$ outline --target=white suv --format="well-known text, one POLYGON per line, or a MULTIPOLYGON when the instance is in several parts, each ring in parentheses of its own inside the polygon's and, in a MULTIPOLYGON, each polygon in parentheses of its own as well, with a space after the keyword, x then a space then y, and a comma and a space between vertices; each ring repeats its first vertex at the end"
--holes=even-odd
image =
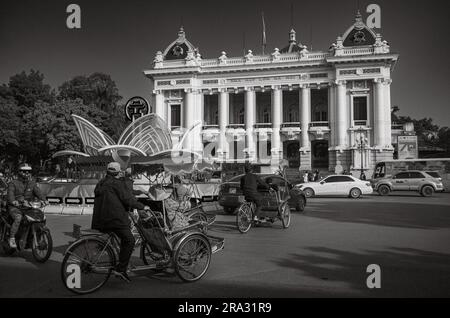
POLYGON ((374 190, 378 192, 382 196, 388 195, 392 191, 417 191, 423 196, 432 196, 434 192, 439 191, 443 191, 444 189, 442 182, 438 179, 433 177, 427 173, 422 171, 410 170, 412 171, 406 171, 400 172, 396 174, 391 177, 384 178, 377 180, 374 186, 374 190))

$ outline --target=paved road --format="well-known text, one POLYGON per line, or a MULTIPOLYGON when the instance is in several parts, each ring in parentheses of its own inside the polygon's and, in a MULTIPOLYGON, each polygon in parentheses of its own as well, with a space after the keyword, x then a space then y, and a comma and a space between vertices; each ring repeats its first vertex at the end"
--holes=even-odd
MULTIPOLYGON (((113 278, 99 291, 89 297, 267 297, 271 298, 286 297, 450 297, 450 193, 438 194, 430 198, 423 198, 413 193, 385 197, 371 196, 355 200, 344 198, 311 198, 304 213, 293 212, 290 229, 283 230, 280 223, 253 228, 245 235, 237 233, 234 216, 225 214, 214 205, 209 206, 210 213, 217 213, 217 219, 210 234, 226 238, 226 249, 214 255, 208 272, 199 282, 189 284, 183 283, 176 277, 162 274, 149 274, 133 277, 131 285, 113 278), (381 268, 381 289, 368 289, 366 285, 368 264, 378 264, 381 268)), ((48 221, 54 240, 54 251, 49 261, 44 264, 34 263, 30 252, 25 252, 15 257, 0 257, 0 297, 79 297, 65 290, 60 280, 60 265, 63 252, 71 238, 73 223, 88 229, 91 216, 72 216, 48 215, 48 221)), ((139 259, 133 258, 134 263, 139 264, 139 259)))

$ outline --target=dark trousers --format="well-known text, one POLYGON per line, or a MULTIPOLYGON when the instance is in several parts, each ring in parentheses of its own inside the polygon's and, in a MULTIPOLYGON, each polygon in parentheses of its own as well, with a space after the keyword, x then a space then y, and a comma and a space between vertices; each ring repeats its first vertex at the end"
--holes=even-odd
POLYGON ((135 243, 135 239, 129 227, 124 227, 122 228, 115 228, 106 230, 103 232, 112 232, 116 234, 120 239, 120 243, 119 262, 116 268, 117 271, 121 271, 123 272, 127 270, 128 264, 134 249, 135 243))
POLYGON ((249 194, 245 195, 245 197, 246 201, 255 203, 256 207, 255 215, 258 215, 261 209, 262 196, 258 193, 251 193, 253 194, 249 194))

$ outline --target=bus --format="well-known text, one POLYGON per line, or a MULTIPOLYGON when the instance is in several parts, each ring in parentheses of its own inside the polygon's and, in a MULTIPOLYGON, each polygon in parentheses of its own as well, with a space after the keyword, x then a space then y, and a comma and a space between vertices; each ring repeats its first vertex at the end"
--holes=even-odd
POLYGON ((445 189, 444 191, 450 191, 450 158, 424 158, 422 159, 404 159, 390 160, 378 162, 375 166, 374 171, 372 178, 374 181, 380 178, 391 176, 401 171, 412 170, 418 170, 427 172, 431 172, 430 175, 441 178, 445 189))

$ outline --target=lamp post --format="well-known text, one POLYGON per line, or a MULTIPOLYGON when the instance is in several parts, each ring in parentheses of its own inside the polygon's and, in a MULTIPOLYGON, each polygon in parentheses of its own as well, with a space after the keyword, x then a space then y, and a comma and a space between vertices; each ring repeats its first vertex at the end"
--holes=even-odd
POLYGON ((357 146, 360 151, 360 178, 363 176, 364 172, 364 164, 363 157, 367 139, 364 135, 365 130, 363 129, 359 129, 357 130, 359 133, 359 140, 357 140, 357 146))

